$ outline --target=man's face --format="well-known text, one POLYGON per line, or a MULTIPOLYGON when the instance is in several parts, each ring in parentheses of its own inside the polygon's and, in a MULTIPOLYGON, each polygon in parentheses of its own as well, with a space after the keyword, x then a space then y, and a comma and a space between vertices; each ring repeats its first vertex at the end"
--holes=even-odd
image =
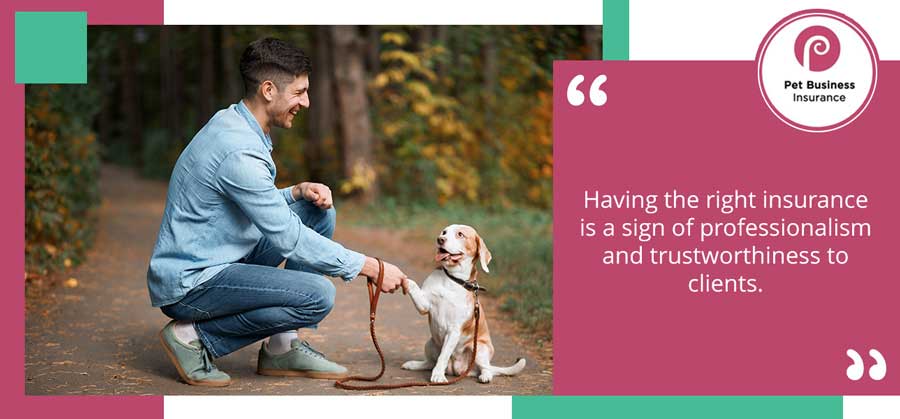
POLYGON ((310 104, 308 94, 309 80, 307 75, 301 75, 285 86, 284 89, 278 89, 267 109, 272 126, 284 128, 291 128, 294 116, 299 112, 301 108, 308 108, 310 104))

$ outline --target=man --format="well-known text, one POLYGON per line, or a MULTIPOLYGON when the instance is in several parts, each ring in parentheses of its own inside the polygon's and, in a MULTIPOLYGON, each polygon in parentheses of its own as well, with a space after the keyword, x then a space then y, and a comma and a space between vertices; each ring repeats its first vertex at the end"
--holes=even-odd
MULTIPOLYGON (((272 144, 269 133, 272 127, 291 128, 296 113, 310 105, 308 91, 311 62, 301 50, 278 39, 266 38, 251 43, 241 56, 240 69, 245 88, 244 100, 216 113, 188 144, 176 163, 169 184, 166 207, 147 274, 151 303, 173 319, 159 334, 165 350, 185 383, 219 387, 230 384, 230 376, 216 368, 212 360, 267 337, 268 341, 261 345, 257 372, 267 375, 342 378, 348 371, 298 339, 297 328, 314 328, 332 309, 336 287, 322 274, 340 277, 348 281, 359 275, 374 277, 378 274, 377 260, 345 248, 331 239, 336 224, 332 193, 326 185, 304 182, 279 190, 273 185, 277 170, 271 156, 272 144), (285 269, 276 268, 286 259, 285 269)), ((404 285, 406 277, 396 266, 385 263, 382 290, 389 293, 404 285)))

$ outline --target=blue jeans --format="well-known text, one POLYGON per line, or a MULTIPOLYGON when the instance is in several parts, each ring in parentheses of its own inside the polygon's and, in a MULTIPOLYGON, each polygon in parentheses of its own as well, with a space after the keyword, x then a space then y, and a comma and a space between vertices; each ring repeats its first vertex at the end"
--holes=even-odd
MULTIPOLYGON (((299 262, 288 259, 283 270, 276 267, 284 260, 267 240, 263 237, 250 254, 190 291, 184 298, 176 303, 161 307, 162 312, 173 319, 192 321, 203 344, 213 357, 220 357, 274 334, 301 328, 315 328, 330 312, 334 304, 335 288, 332 282, 320 273, 304 268, 299 262)), ((335 226, 335 209, 321 210, 305 200, 300 200, 290 205, 291 209, 297 213, 304 224, 325 237, 332 238, 335 226)))

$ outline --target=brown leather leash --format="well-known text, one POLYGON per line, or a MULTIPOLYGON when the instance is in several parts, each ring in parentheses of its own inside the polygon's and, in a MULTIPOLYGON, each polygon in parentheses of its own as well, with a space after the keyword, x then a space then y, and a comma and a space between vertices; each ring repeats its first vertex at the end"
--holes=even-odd
POLYGON ((379 265, 377 280, 367 279, 370 308, 370 332, 373 344, 379 356, 381 365, 379 373, 373 376, 351 376, 335 381, 335 386, 347 390, 386 390, 411 387, 417 387, 451 385, 456 383, 468 376, 474 365, 477 352, 479 319, 480 321, 480 307, 477 289, 472 291, 475 297, 474 310, 475 325, 473 343, 473 352, 465 372, 443 383, 434 383, 426 381, 388 384, 354 385, 346 383, 350 381, 359 381, 374 382, 381 378, 385 371, 385 359, 377 339, 375 331, 375 324, 378 301, 380 296, 384 273, 383 260, 376 258, 379 265))

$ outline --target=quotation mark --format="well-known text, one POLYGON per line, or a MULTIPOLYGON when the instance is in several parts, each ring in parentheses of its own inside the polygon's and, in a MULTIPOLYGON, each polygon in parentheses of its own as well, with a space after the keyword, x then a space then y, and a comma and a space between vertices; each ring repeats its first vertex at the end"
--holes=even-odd
MULTIPOLYGON (((569 82, 567 90, 567 98, 569 103, 574 106, 579 106, 583 104, 585 100, 585 94, 578 90, 579 85, 585 80, 585 75, 578 74, 569 82)), ((600 86, 607 81, 607 76, 602 74, 595 78, 591 84, 589 91, 589 95, 591 103, 596 106, 603 106, 607 101, 607 93, 600 89, 600 86)))
MULTIPOLYGON (((858 352, 853 349, 848 349, 846 352, 847 355, 853 362, 846 370, 847 377, 851 380, 856 381, 863 377, 865 370, 864 361, 858 352)), ((875 360, 875 364, 869 368, 869 376, 872 380, 879 381, 885 377, 887 368, 885 359, 881 353, 875 349, 869 349, 869 356, 875 360)))

